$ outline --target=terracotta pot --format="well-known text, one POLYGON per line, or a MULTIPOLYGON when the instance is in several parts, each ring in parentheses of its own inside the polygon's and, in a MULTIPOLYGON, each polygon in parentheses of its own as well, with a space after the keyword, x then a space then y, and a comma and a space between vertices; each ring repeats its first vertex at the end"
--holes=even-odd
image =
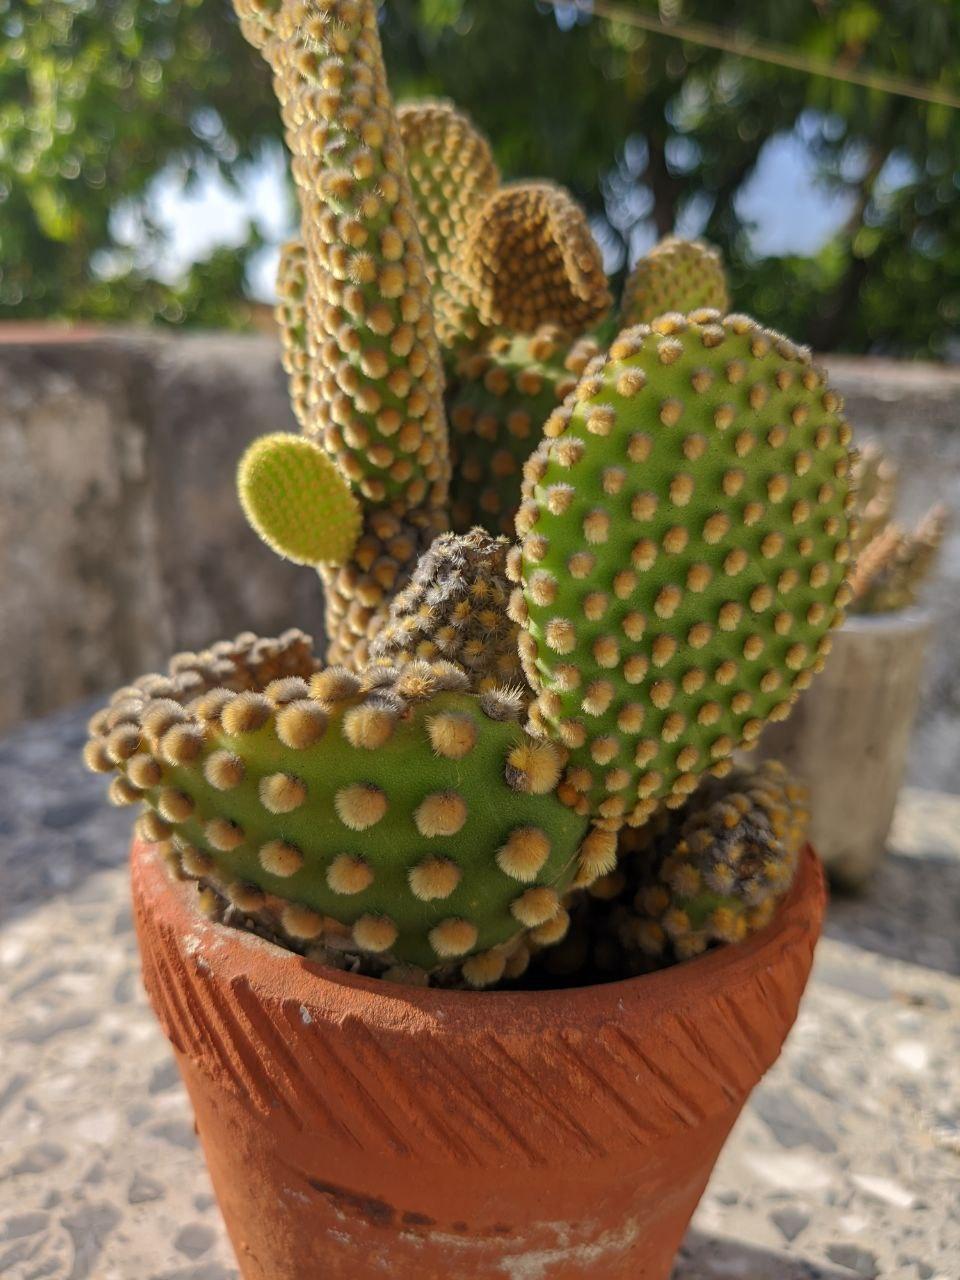
POLYGON ((779 760, 809 786, 811 815, 810 836, 831 878, 842 888, 857 891, 869 882, 882 859, 903 775, 918 704, 921 678, 933 620, 928 612, 919 609, 887 614, 852 616, 833 635, 833 648, 821 676, 803 693, 789 719, 766 727, 758 745, 759 756, 779 760))
POLYGON ((749 1093, 779 1054, 807 979, 826 897, 819 865, 807 849, 795 887, 771 926, 753 938, 650 977, 563 991, 471 993, 406 988, 325 969, 257 938, 201 919, 191 902, 191 886, 172 882, 155 848, 133 846, 133 892, 145 982, 190 1094, 211 1177, 245 1280, 664 1280, 719 1152, 749 1093))

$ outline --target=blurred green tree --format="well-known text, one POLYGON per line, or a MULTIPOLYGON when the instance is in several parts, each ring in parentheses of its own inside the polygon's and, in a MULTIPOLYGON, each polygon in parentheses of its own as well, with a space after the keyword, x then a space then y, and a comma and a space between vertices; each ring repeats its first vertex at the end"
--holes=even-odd
POLYGON ((164 284, 161 271, 166 245, 162 228, 150 219, 148 194, 159 172, 175 169, 188 186, 213 171, 237 187, 246 168, 280 132, 267 69, 242 39, 227 0, 0 0, 0 316, 58 316, 221 325, 246 323, 243 282, 248 259, 263 244, 254 226, 239 251, 218 250, 181 280, 164 284), (121 210, 138 223, 139 244, 128 246, 118 224, 121 210))
MULTIPOLYGON (((456 99, 490 136, 507 176, 549 175, 571 187, 587 206, 612 264, 623 263, 652 239, 678 227, 699 229, 722 247, 729 262, 737 306, 822 348, 943 355, 960 329, 960 112, 764 64, 538 0, 388 0, 383 12, 384 42, 395 89, 402 96, 438 94, 456 99), (843 198, 850 215, 814 258, 759 256, 742 197, 767 143, 788 133, 800 138, 813 160, 816 182, 843 198)), ((241 322, 246 314, 237 304, 246 266, 260 244, 257 228, 233 257, 222 250, 175 287, 151 279, 144 263, 162 257, 162 233, 149 223, 147 196, 158 171, 173 166, 193 177, 211 167, 236 185, 280 131, 262 62, 242 42, 226 0, 0 0, 0 216, 0 312, 154 318, 193 323, 241 322), (125 205, 140 209, 151 253, 135 255, 118 243, 116 211, 125 205)), ((845 70, 879 69, 960 93, 960 11, 953 0, 661 0, 618 0, 618 7, 755 35, 845 70)))

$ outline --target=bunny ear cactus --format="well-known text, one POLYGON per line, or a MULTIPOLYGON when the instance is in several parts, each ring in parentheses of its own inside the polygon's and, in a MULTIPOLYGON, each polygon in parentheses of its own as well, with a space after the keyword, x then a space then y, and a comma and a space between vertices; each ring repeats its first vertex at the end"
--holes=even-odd
POLYGON ((519 724, 520 700, 495 692, 472 696, 463 670, 451 664, 413 661, 399 668, 373 666, 362 679, 341 667, 275 679, 258 688, 197 690, 187 660, 174 660, 172 678, 148 677, 121 692, 92 723, 86 762, 99 771, 116 773, 110 796, 117 804, 145 803, 140 833, 147 840, 168 842, 184 873, 201 881, 288 944, 323 941, 335 950, 375 955, 428 971, 459 964, 466 981, 479 986, 498 980, 525 930, 546 939, 566 927, 562 899, 574 879, 585 823, 553 795, 562 760, 556 746, 528 738, 519 724))
POLYGON ((700 241, 688 241, 672 236, 660 242, 634 266, 625 283, 621 305, 620 321, 623 326, 647 323, 668 312, 688 313, 698 309, 712 309, 726 312, 730 304, 723 264, 718 250, 700 241))
MULTIPOLYGON (((565 191, 547 182, 502 186, 485 140, 447 103, 391 110, 372 0, 235 0, 244 30, 272 67, 301 204, 302 235, 282 253, 279 314, 292 401, 305 435, 267 435, 244 455, 237 480, 249 522, 280 555, 318 568, 326 589, 327 664, 322 666, 299 631, 269 642, 246 634, 125 687, 92 722, 87 764, 110 775, 113 800, 146 805, 140 834, 165 846, 178 872, 201 883, 203 901, 288 944, 376 972, 484 987, 521 971, 529 955, 562 939, 580 889, 617 897, 631 829, 678 807, 686 824, 644 907, 678 955, 755 926, 790 876, 756 851, 782 814, 773 782, 710 784, 691 802, 703 775, 728 776, 736 747, 754 742, 766 720, 782 718, 821 665, 849 597, 850 434, 838 399, 804 350, 746 318, 694 307, 719 288, 674 272, 669 313, 623 331, 604 352, 610 294, 586 219, 565 191), (447 358, 457 471, 452 500, 440 348, 447 358)), ((691 254, 673 244, 653 253, 660 273, 691 254)))
POLYGON ((571 391, 590 360, 600 352, 599 344, 588 335, 573 341, 556 325, 542 325, 532 335, 496 335, 478 348, 468 348, 458 353, 451 372, 447 401, 451 427, 454 468, 451 497, 452 528, 462 532, 478 522, 512 536, 520 495, 523 466, 541 436, 542 424, 571 391))
POLYGON ((439 100, 401 104, 397 113, 417 215, 427 257, 427 272, 436 293, 445 293, 449 290, 456 263, 473 223, 487 199, 500 186, 500 176, 488 142, 467 117, 451 103, 439 100))
POLYGON ((570 761, 560 793, 573 806, 612 825, 646 822, 661 800, 681 804, 704 771, 724 772, 736 747, 756 740, 766 720, 783 718, 822 662, 851 591, 844 580, 850 549, 848 538, 850 430, 840 413, 841 403, 804 351, 746 318, 699 311, 686 318, 675 314, 622 333, 605 358, 594 360, 567 402, 547 420, 544 441, 528 462, 517 528, 522 542, 507 565, 519 586, 512 600, 513 617, 521 625, 520 652, 536 701, 530 709, 533 725, 568 748, 570 761))

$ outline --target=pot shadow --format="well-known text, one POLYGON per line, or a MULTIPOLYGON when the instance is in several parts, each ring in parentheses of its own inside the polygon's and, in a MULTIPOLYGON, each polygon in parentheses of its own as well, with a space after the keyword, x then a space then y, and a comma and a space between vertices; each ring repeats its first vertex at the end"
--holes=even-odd
POLYGON ((851 1271, 785 1254, 779 1251, 746 1244, 728 1238, 714 1236, 692 1229, 686 1235, 669 1280, 845 1280, 851 1280, 851 1271))
POLYGON ((960 859, 949 853, 932 853, 924 856, 892 852, 887 856, 865 892, 855 895, 834 888, 824 928, 825 936, 880 955, 954 975, 960 975, 960 859))

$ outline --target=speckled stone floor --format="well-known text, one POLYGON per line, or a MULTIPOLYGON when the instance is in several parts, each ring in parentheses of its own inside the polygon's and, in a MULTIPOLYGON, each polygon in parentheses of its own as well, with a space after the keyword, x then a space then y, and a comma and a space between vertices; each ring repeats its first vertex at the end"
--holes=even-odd
MULTIPOLYGON (((100 781, 86 776, 77 762, 87 713, 83 709, 31 724, 0 743, 0 1277, 18 1280, 236 1280, 237 1272, 218 1217, 177 1073, 140 990, 124 865, 130 818, 104 806, 100 781)), ((750 1101, 723 1156, 678 1261, 674 1280, 801 1280, 881 1277, 885 1280, 959 1280, 960 1257, 960 798, 915 789, 905 793, 897 816, 890 858, 867 899, 834 902, 803 1011, 785 1053, 750 1101)))

